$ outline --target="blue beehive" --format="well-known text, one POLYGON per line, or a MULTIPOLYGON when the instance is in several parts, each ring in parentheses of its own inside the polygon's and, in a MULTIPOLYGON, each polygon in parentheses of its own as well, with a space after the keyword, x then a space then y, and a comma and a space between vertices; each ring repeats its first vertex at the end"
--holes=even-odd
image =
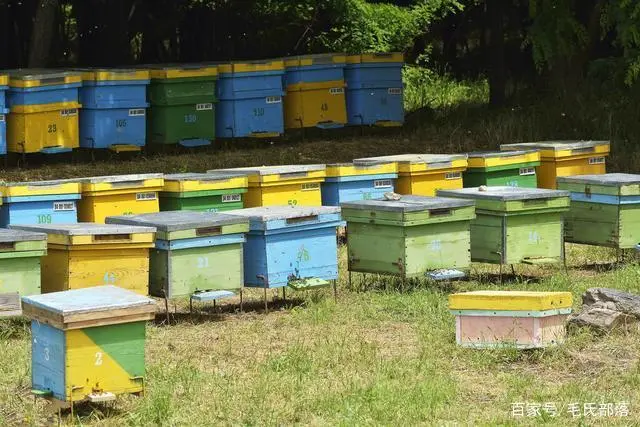
POLYGON ((148 105, 146 98, 146 88, 150 81, 148 71, 136 70, 91 70, 83 72, 83 86, 80 92, 80 99, 83 106, 80 118, 80 147, 87 148, 110 149, 117 152, 124 151, 138 151, 145 145, 146 135, 146 109, 148 105))
POLYGON ((396 162, 386 161, 373 161, 359 160, 352 163, 336 164, 327 165, 325 181, 322 185, 322 206, 340 206, 340 203, 381 198, 388 192, 394 192, 395 184, 398 175, 396 162))
POLYGON ((6 106, 6 98, 5 94, 8 87, 8 82, 9 80, 8 75, 0 74, 0 155, 5 155, 7 150, 6 143, 6 114, 10 111, 6 106))
POLYGON ((81 192, 80 183, 67 180, 52 181, 4 183, 0 186, 0 193, 2 200, 0 207, 0 227, 7 227, 11 225, 59 224, 72 224, 77 222, 77 209, 76 200, 81 199, 81 192))
POLYGON ((218 65, 219 76, 217 90, 219 101, 216 112, 216 138, 231 138, 254 137, 260 138, 277 137, 284 133, 284 122, 282 97, 284 93, 283 85, 284 67, 284 60, 274 60, 270 61, 258 61, 223 64, 218 65))
POLYGON ((402 74, 403 58, 401 53, 381 53, 348 56, 345 71, 345 78, 347 86, 347 113, 349 125, 390 126, 401 126, 404 121, 403 91, 402 74))
POLYGON ((244 248, 245 285, 250 287, 275 288, 290 286, 297 288, 301 287, 326 285, 338 278, 338 261, 336 231, 341 222, 340 208, 332 207, 270 206, 231 211, 226 214, 242 216, 250 220, 250 228, 244 248))

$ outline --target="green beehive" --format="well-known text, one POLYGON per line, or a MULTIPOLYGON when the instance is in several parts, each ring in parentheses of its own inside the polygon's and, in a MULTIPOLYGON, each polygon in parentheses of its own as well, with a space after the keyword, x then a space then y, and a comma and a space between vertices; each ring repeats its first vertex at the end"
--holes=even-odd
POLYGON ((506 186, 528 188, 537 188, 536 167, 540 166, 540 155, 538 151, 528 151, 492 152, 476 152, 468 154, 468 168, 463 174, 463 179, 464 187, 478 187, 482 185, 495 186, 506 186))
POLYGON ((570 202, 568 192, 555 190, 507 187, 482 187, 437 191, 439 196, 471 200, 476 201, 476 219, 471 222, 471 261, 501 264, 537 264, 561 262, 564 258, 563 231, 563 214, 568 211, 570 202))
POLYGON ((390 274, 407 278, 422 276, 435 270, 456 268, 467 269, 470 264, 470 221, 475 217, 473 201, 437 197, 415 196, 402 196, 400 200, 366 200, 342 203, 342 214, 348 228, 348 254, 349 272, 390 274))
POLYGON ((557 178, 557 185, 559 189, 566 190, 571 193, 571 208, 565 219, 565 238, 567 242, 579 243, 623 249, 635 248, 640 242, 640 175, 612 173, 601 175, 583 175, 557 178))
POLYGON ((151 82, 148 88, 148 99, 150 103, 147 121, 147 139, 149 144, 172 145, 178 144, 189 147, 208 145, 215 139, 215 114, 217 67, 213 66, 157 66, 150 69, 151 82))
POLYGON ((206 212, 220 212, 244 208, 244 195, 248 190, 248 177, 242 173, 224 172, 210 172, 206 174, 194 173, 164 175, 164 187, 160 195, 160 211, 169 211, 184 210, 206 212))

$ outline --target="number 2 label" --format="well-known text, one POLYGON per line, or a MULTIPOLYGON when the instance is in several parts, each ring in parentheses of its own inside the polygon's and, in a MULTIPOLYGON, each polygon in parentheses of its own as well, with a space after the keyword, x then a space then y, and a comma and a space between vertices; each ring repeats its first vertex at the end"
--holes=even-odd
POLYGON ((103 354, 100 352, 96 352, 95 355, 95 366, 101 366, 103 363, 103 354))

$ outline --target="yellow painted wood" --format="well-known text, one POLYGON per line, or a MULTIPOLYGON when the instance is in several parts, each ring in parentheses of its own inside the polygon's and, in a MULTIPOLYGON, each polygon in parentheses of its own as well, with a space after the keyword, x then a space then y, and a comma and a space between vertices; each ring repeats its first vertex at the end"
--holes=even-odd
POLYGON ((165 180, 164 185, 164 189, 161 191, 176 193, 202 191, 224 190, 229 189, 248 188, 248 176, 239 176, 233 178, 217 180, 216 181, 208 180, 199 180, 196 178, 189 180, 171 181, 165 180))
POLYGON ((62 246, 78 246, 93 245, 113 249, 126 248, 132 245, 143 245, 140 247, 152 247, 155 240, 155 233, 143 233, 123 234, 113 235, 111 239, 107 238, 103 235, 65 235, 52 233, 48 234, 48 244, 62 246))
POLYGON ((31 88, 43 86, 57 85, 78 83, 82 83, 82 77, 80 73, 76 73, 78 74, 64 76, 62 80, 56 80, 55 83, 49 83, 45 80, 26 78, 25 76, 15 75, 10 76, 9 82, 9 86, 19 88, 31 88))
POLYGON ((553 309, 568 308, 573 304, 571 292, 538 292, 516 291, 475 291, 471 292, 453 294, 449 296, 449 309, 454 310, 485 310, 508 311, 541 311, 553 309))
POLYGON ((345 99, 346 85, 344 80, 331 81, 308 83, 302 82, 290 85, 286 87, 287 94, 284 99, 284 105, 285 129, 295 128, 314 127, 322 123, 329 122, 347 124, 346 97, 345 99))
POLYGON ((388 162, 388 163, 365 165, 357 165, 352 163, 346 164, 331 164, 326 166, 326 177, 333 177, 357 176, 398 173, 397 172, 398 167, 396 162, 388 162))
POLYGON ((9 76, 4 74, 0 74, 0 85, 3 86, 8 86, 9 82, 9 76))
POLYGON ((604 156, 594 156, 592 155, 588 157, 580 156, 580 158, 571 158, 559 160, 553 160, 543 159, 540 166, 536 170, 539 188, 556 189, 557 186, 556 181, 557 177, 568 176, 581 175, 602 174, 606 174, 606 166, 604 156))
POLYGON ((4 197, 36 196, 47 195, 76 194, 80 193, 80 184, 76 182, 66 182, 62 183, 58 182, 49 184, 33 182, 35 183, 23 182, 25 183, 8 183, 5 185, 0 185, 0 194, 4 197))
POLYGON ((145 189, 142 190, 127 192, 120 194, 107 194, 99 196, 87 196, 83 193, 82 199, 78 203, 78 220, 81 222, 89 222, 104 223, 106 217, 110 216, 133 215, 159 212, 158 190, 151 190, 145 189), (143 199, 138 197, 143 194, 146 194, 143 199))
POLYGON ((87 70, 82 72, 82 81, 124 81, 147 80, 150 78, 150 74, 148 70, 87 70))
POLYGON ((495 157, 470 157, 468 160, 468 168, 484 168, 504 166, 523 163, 540 162, 541 157, 539 152, 532 152, 516 156, 500 156, 498 152, 495 157))
POLYGON ((133 178, 130 183, 126 182, 97 182, 81 181, 83 196, 92 196, 131 193, 157 191, 161 191, 164 186, 164 178, 160 177, 155 178, 144 179, 138 180, 133 178))
POLYGON ((318 54, 316 55, 310 55, 287 58, 285 61, 285 68, 293 67, 310 66, 315 64, 318 62, 315 60, 321 60, 323 64, 326 63, 326 58, 331 57, 332 62, 335 64, 342 64, 346 63, 346 55, 342 54, 318 54))
POLYGON ((239 62, 234 63, 220 64, 217 65, 219 73, 232 73, 255 72, 275 71, 284 70, 284 60, 269 60, 267 61, 239 62))
POLYGON ((350 64, 367 63, 404 63, 404 55, 400 52, 390 52, 388 53, 375 53, 356 55, 350 55, 346 57, 346 63, 350 64))
POLYGON ((68 402, 84 400, 88 394, 95 392, 109 392, 115 394, 135 393, 142 392, 144 388, 144 383, 131 377, 106 351, 97 345, 81 330, 68 330, 66 334, 66 376, 65 381, 67 398, 68 402))
POLYGON ((245 208, 267 206, 287 205, 298 206, 322 206, 321 187, 321 181, 315 181, 298 184, 283 183, 268 185, 250 186, 248 192, 245 196, 245 208))
POLYGON ((407 195, 434 196, 438 190, 460 189, 463 188, 463 180, 462 173, 466 168, 459 167, 449 169, 445 172, 441 169, 428 172, 410 173, 401 173, 396 184, 396 193, 407 195))
POLYGON ((217 66, 204 66, 199 68, 189 67, 183 67, 177 66, 175 67, 169 67, 158 69, 153 68, 149 70, 152 79, 179 79, 186 78, 209 77, 214 77, 218 75, 218 70, 217 66))

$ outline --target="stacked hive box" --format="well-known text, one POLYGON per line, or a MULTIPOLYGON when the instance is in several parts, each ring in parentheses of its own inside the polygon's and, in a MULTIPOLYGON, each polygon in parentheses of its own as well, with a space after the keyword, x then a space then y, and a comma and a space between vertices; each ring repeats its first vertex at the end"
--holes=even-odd
POLYGON ((9 79, 8 75, 0 73, 0 156, 5 155, 7 151, 6 138, 6 131, 7 113, 9 113, 9 110, 6 105, 6 91, 8 88, 9 79))
POLYGON ((326 178, 322 186, 322 205, 327 206, 339 206, 343 202, 372 199, 381 198, 385 193, 394 191, 395 182, 398 176, 397 171, 397 166, 396 162, 374 161, 369 162, 363 161, 354 161, 353 163, 331 164, 326 167, 326 178))
POLYGON ((150 68, 151 81, 148 90, 148 99, 150 103, 147 124, 147 137, 149 144, 162 145, 173 145, 178 144, 189 147, 208 145, 215 139, 215 112, 217 69, 215 66, 159 66, 150 68))
POLYGON ((106 285, 113 285, 132 290, 143 295, 148 295, 149 271, 149 251, 154 245, 155 228, 89 223, 67 225, 20 225, 13 228, 28 231, 46 233, 48 237, 48 251, 42 262, 42 293, 46 293, 106 285))
POLYGON ((9 82, 8 103, 11 112, 7 126, 7 133, 8 151, 16 153, 53 153, 68 152, 79 146, 78 110, 81 106, 79 102, 79 88, 81 84, 81 75, 77 72, 61 72, 49 70, 17 70, 9 72, 10 78, 9 82))
POLYGON ((506 152, 476 152, 468 154, 468 169, 464 172, 463 177, 464 187, 478 187, 482 185, 495 186, 507 186, 529 188, 537 188, 536 168, 540 166, 540 154, 536 151, 508 151, 506 152))
POLYGON ((28 297, 23 298, 24 313, 31 319, 32 390, 34 394, 68 406, 80 401, 101 402, 114 400, 118 395, 143 393, 145 384, 145 322, 154 318, 155 304, 153 300, 114 286, 103 286, 95 288, 75 290, 28 297))
POLYGON ((248 219, 236 216, 198 212, 181 211, 139 215, 128 217, 108 217, 106 223, 156 227, 157 231, 155 247, 150 256, 150 292, 153 296, 169 298, 191 295, 208 291, 225 290, 241 290, 243 285, 243 252, 244 234, 249 230, 248 219))
POLYGON ((536 264, 560 262, 564 259, 563 230, 563 216, 569 209, 569 193, 565 191, 508 187, 481 187, 456 190, 438 190, 438 195, 445 197, 452 197, 460 199, 474 200, 476 204, 476 219, 471 222, 471 261, 504 264, 512 264, 523 263, 536 264))
POLYGON ((403 87, 402 76, 403 58, 402 53, 375 53, 371 54, 351 55, 346 58, 345 78, 347 90, 347 117, 349 125, 401 126, 404 120, 403 87))
POLYGON ((501 145, 500 150, 505 151, 536 149, 540 151, 541 159, 541 164, 537 169, 537 180, 539 188, 555 189, 557 177, 588 174, 606 174, 606 159, 610 150, 610 145, 608 141, 546 141, 539 142, 511 144, 501 145))
POLYGON ((326 165, 286 165, 284 166, 271 166, 240 168, 221 170, 211 170, 206 173, 240 172, 248 176, 248 192, 245 199, 245 207, 254 207, 284 205, 299 206, 320 206, 322 203, 321 184, 324 180, 326 175, 326 165))
POLYGON ((399 155, 385 156, 359 159, 355 161, 380 161, 397 162, 399 175, 396 187, 397 192, 404 195, 435 196, 437 189, 457 189, 463 187, 462 173, 467 169, 467 155, 429 154, 405 154, 399 155))
POLYGON ((77 212, 76 201, 80 199, 80 183, 64 180, 57 180, 55 181, 21 182, 17 183, 7 183, 0 185, 0 192, 3 203, 0 207, 0 226, 5 227, 18 224, 71 224, 77 222, 77 212))
POLYGON ((563 343, 566 337, 565 324, 567 316, 571 313, 572 297, 570 292, 525 292, 503 291, 478 291, 449 295, 449 311, 456 316, 456 342, 463 347, 480 348, 512 347, 521 348, 542 348, 563 343))
POLYGON ((569 242, 580 243, 624 249, 634 248, 640 241, 640 175, 626 174, 605 174, 603 175, 586 175, 558 178, 558 188, 571 192, 571 207, 569 212, 566 216, 565 229, 565 240, 569 242))
MULTIPOLYGON (((406 278, 423 276, 429 272, 450 268, 467 269, 470 265, 469 249, 470 245, 470 222, 474 217, 474 203, 470 201, 435 197, 404 196, 399 200, 370 200, 342 203, 343 218, 346 220, 349 233, 348 246, 348 270, 353 272, 391 274, 406 278)), ((447 276, 462 276, 461 272, 447 272, 447 276)), ((432 277, 436 278, 441 277, 436 273, 432 277)))
POLYGON ((284 123, 282 98, 284 94, 283 87, 284 61, 279 60, 271 61, 258 61, 218 64, 219 77, 217 89, 219 103, 216 112, 216 137, 221 138, 231 138, 254 137, 260 138, 277 137, 284 133, 284 123))
POLYGON ((289 129, 310 127, 329 128, 343 127, 347 122, 344 71, 346 57, 342 54, 323 54, 294 57, 285 59, 286 73, 285 77, 286 87, 286 94, 284 102, 284 110, 285 128, 289 129))
POLYGON ((248 179, 245 174, 228 172, 215 173, 211 172, 206 174, 189 173, 164 175, 164 187, 160 195, 160 211, 186 210, 208 212, 218 212, 243 208, 243 199, 248 187, 248 179))
POLYGON ((20 296, 39 294, 40 290, 41 264, 40 266, 41 257, 46 254, 47 250, 46 234, 16 230, 0 229, 0 317, 20 315, 21 311, 20 296))
POLYGON ((78 218, 80 222, 89 222, 104 223, 105 218, 109 216, 128 215, 159 212, 158 192, 163 189, 164 181, 162 174, 141 174, 139 175, 120 175, 84 178, 80 180, 82 188, 82 197, 79 203, 78 218))
POLYGON ((145 145, 146 137, 146 109, 148 105, 146 99, 146 92, 149 81, 149 72, 140 70, 112 69, 103 70, 86 70, 82 72, 83 86, 80 92, 80 99, 83 106, 80 116, 80 146, 84 148, 97 149, 110 149, 117 152, 126 151, 138 151, 145 145))

